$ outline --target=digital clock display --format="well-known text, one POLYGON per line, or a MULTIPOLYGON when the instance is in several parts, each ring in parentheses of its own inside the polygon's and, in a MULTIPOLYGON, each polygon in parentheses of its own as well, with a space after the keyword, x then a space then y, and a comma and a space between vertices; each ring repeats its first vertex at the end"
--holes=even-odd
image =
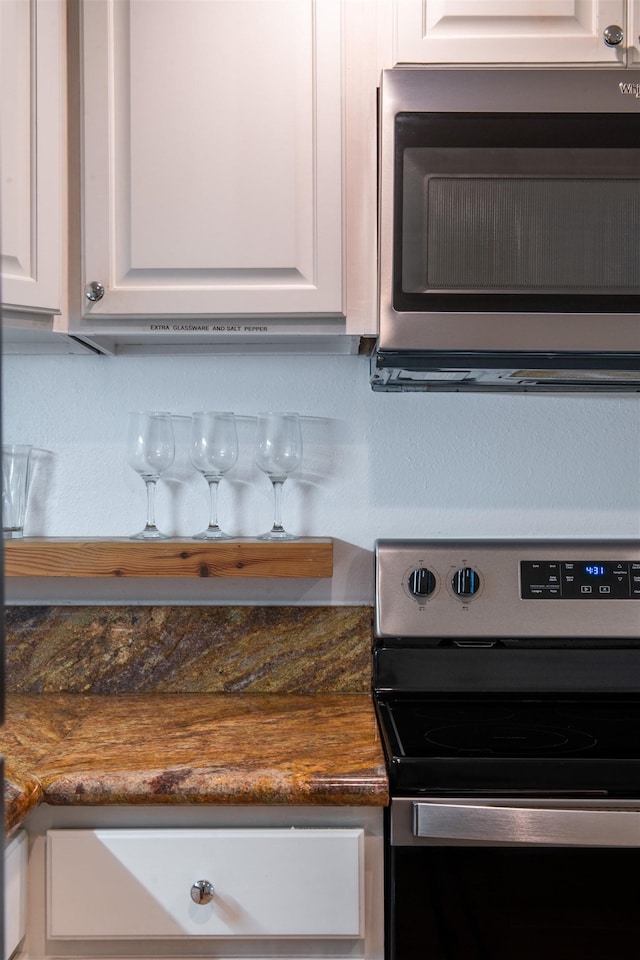
POLYGON ((604 565, 594 564, 588 564, 584 566, 584 571, 587 575, 597 577, 605 575, 605 569, 604 565))

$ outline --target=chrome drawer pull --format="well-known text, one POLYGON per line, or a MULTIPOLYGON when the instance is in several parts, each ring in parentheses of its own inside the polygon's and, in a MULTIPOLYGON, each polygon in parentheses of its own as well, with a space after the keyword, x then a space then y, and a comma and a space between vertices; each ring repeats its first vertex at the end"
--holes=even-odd
POLYGON ((192 901, 200 906, 208 903, 214 898, 214 887, 208 880, 200 880, 192 885, 190 893, 192 901))

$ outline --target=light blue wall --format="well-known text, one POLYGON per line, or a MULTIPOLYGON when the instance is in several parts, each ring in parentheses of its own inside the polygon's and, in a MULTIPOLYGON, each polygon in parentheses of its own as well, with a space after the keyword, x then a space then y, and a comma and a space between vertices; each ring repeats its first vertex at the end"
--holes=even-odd
POLYGON ((31 443, 37 449, 26 534, 50 536, 121 536, 140 528, 144 513, 143 482, 126 464, 124 444, 127 414, 130 409, 167 409, 186 418, 176 420, 178 450, 175 465, 157 490, 157 520, 171 535, 190 536, 206 524, 207 490, 205 481, 189 467, 186 456, 187 416, 195 409, 232 409, 240 418, 241 456, 237 467, 220 488, 220 522, 237 535, 254 536, 270 526, 272 501, 269 481, 252 466, 253 416, 262 409, 298 410, 303 417, 305 452, 302 470, 285 485, 284 509, 286 525, 301 535, 335 537, 336 572, 333 581, 153 582, 9 581, 8 602, 248 602, 355 603, 372 601, 372 549, 378 537, 636 538, 640 536, 640 400, 639 396, 424 394, 381 394, 370 391, 368 359, 355 357, 137 358, 6 356, 3 361, 4 441, 31 443))

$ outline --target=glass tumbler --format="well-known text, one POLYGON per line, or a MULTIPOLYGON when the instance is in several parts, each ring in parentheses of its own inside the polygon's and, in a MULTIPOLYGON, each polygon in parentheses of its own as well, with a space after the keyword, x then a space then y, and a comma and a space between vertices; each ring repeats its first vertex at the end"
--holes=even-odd
POLYGON ((11 444, 2 445, 2 515, 3 539, 18 539, 23 537, 30 478, 30 460, 32 449, 31 445, 11 444))

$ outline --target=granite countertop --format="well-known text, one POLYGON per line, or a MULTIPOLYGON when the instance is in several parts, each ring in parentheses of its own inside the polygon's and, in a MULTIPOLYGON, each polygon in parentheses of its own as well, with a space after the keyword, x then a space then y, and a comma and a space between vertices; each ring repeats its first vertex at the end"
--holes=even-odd
POLYGON ((21 825, 29 811, 40 802, 62 805, 135 804, 315 804, 384 806, 388 803, 388 784, 382 748, 370 695, 362 693, 296 694, 232 693, 167 694, 151 693, 113 694, 10 694, 7 699, 5 725, 0 731, 0 748, 5 759, 5 829, 7 837, 21 825))
POLYGON ((0 753, 5 757, 5 830, 9 836, 38 802, 61 805, 138 804, 316 804, 385 806, 388 802, 387 774, 371 696, 372 609, 365 607, 323 607, 173 606, 10 607, 5 610, 6 716, 0 731, 0 753))

